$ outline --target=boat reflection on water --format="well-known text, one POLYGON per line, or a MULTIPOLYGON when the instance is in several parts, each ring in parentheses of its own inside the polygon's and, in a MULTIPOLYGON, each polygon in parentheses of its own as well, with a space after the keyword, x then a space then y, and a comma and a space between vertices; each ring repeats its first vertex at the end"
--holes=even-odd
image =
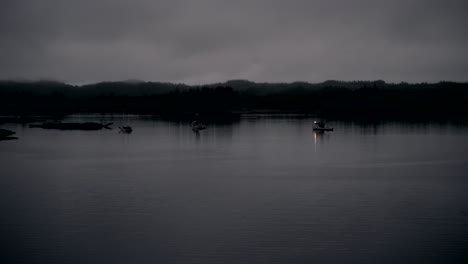
POLYGON ((316 146, 317 142, 317 138, 320 137, 320 138, 323 137, 324 132, 322 131, 315 131, 313 132, 314 134, 314 143, 316 146))
POLYGON ((315 130, 313 131, 314 135, 314 142, 315 150, 318 143, 321 144, 325 143, 324 142, 329 140, 331 135, 330 134, 325 132, 326 131, 315 131, 315 130))
POLYGON ((192 130, 195 135, 195 140, 197 143, 200 142, 200 134, 199 130, 193 129, 192 130))

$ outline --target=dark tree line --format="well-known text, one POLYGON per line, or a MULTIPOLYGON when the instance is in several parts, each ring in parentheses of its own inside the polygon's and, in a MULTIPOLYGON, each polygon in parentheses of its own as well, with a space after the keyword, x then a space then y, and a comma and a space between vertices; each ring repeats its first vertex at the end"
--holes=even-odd
POLYGON ((191 86, 179 84, 148 82, 108 82, 79 86, 75 86, 63 83, 42 81, 37 82, 0 81, 0 112, 4 114, 23 115, 23 114, 95 112, 112 113, 136 113, 169 114, 199 113, 221 115, 242 112, 274 112, 317 113, 333 116, 357 115, 362 116, 432 116, 436 117, 453 116, 464 118, 468 112, 468 105, 465 101, 468 97, 468 83, 459 83, 449 82, 410 84, 406 83, 388 84, 382 81, 368 82, 364 81, 354 82, 345 82, 329 81, 318 84, 300 82, 292 83, 256 83, 245 81, 231 81, 224 83, 202 86, 191 86))

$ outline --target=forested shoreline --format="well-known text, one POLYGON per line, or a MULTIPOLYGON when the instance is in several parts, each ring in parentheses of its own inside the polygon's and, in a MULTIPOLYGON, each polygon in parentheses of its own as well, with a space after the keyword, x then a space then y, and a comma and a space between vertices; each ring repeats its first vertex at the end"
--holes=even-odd
POLYGON ((445 82, 433 83, 386 83, 382 81, 362 81, 350 82, 330 81, 314 84, 304 82, 284 83, 257 83, 240 80, 200 86, 169 83, 132 81, 120 82, 106 82, 84 85, 74 85, 50 81, 0 81, 0 113, 4 115, 95 113, 117 113, 179 115, 196 113, 219 116, 242 113, 293 113, 316 114, 345 117, 350 115, 360 117, 386 116, 435 117, 445 118, 449 116, 463 120, 468 112, 468 105, 465 101, 468 97, 468 83, 445 82))

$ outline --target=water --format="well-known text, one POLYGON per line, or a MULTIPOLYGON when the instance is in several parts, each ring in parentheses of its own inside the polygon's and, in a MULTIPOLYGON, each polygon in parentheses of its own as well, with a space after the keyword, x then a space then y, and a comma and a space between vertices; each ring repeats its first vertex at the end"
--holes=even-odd
POLYGON ((117 130, 87 131, 67 131, 47 130, 6 123, 1 127, 17 131, 18 140, 0 141, 0 227, 3 263, 371 263, 462 263, 468 260, 468 127, 440 124, 385 123, 370 125, 340 122, 331 122, 336 131, 316 135, 312 130, 313 119, 249 117, 230 124, 209 124, 207 129, 195 134, 186 122, 172 122, 142 116, 73 116, 64 121, 113 121, 115 126, 130 125, 135 129, 131 135, 119 134, 117 130))

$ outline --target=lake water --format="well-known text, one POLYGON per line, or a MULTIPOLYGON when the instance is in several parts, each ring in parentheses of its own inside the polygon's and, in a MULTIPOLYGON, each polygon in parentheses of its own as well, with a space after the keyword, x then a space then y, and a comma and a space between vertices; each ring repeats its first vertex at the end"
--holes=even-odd
POLYGON ((71 116, 63 121, 114 121, 113 130, 89 131, 63 131, 32 128, 17 124, 4 124, 0 127, 16 131, 18 140, 0 141, 0 228, 3 263, 468 263, 468 127, 446 124, 424 124, 389 122, 369 125, 347 122, 330 122, 336 131, 317 134, 312 131, 313 119, 308 118, 248 116, 230 124, 209 124, 206 130, 194 133, 187 122, 172 122, 146 116, 71 116), (130 125, 135 129, 132 134, 118 134, 118 125, 130 125))

